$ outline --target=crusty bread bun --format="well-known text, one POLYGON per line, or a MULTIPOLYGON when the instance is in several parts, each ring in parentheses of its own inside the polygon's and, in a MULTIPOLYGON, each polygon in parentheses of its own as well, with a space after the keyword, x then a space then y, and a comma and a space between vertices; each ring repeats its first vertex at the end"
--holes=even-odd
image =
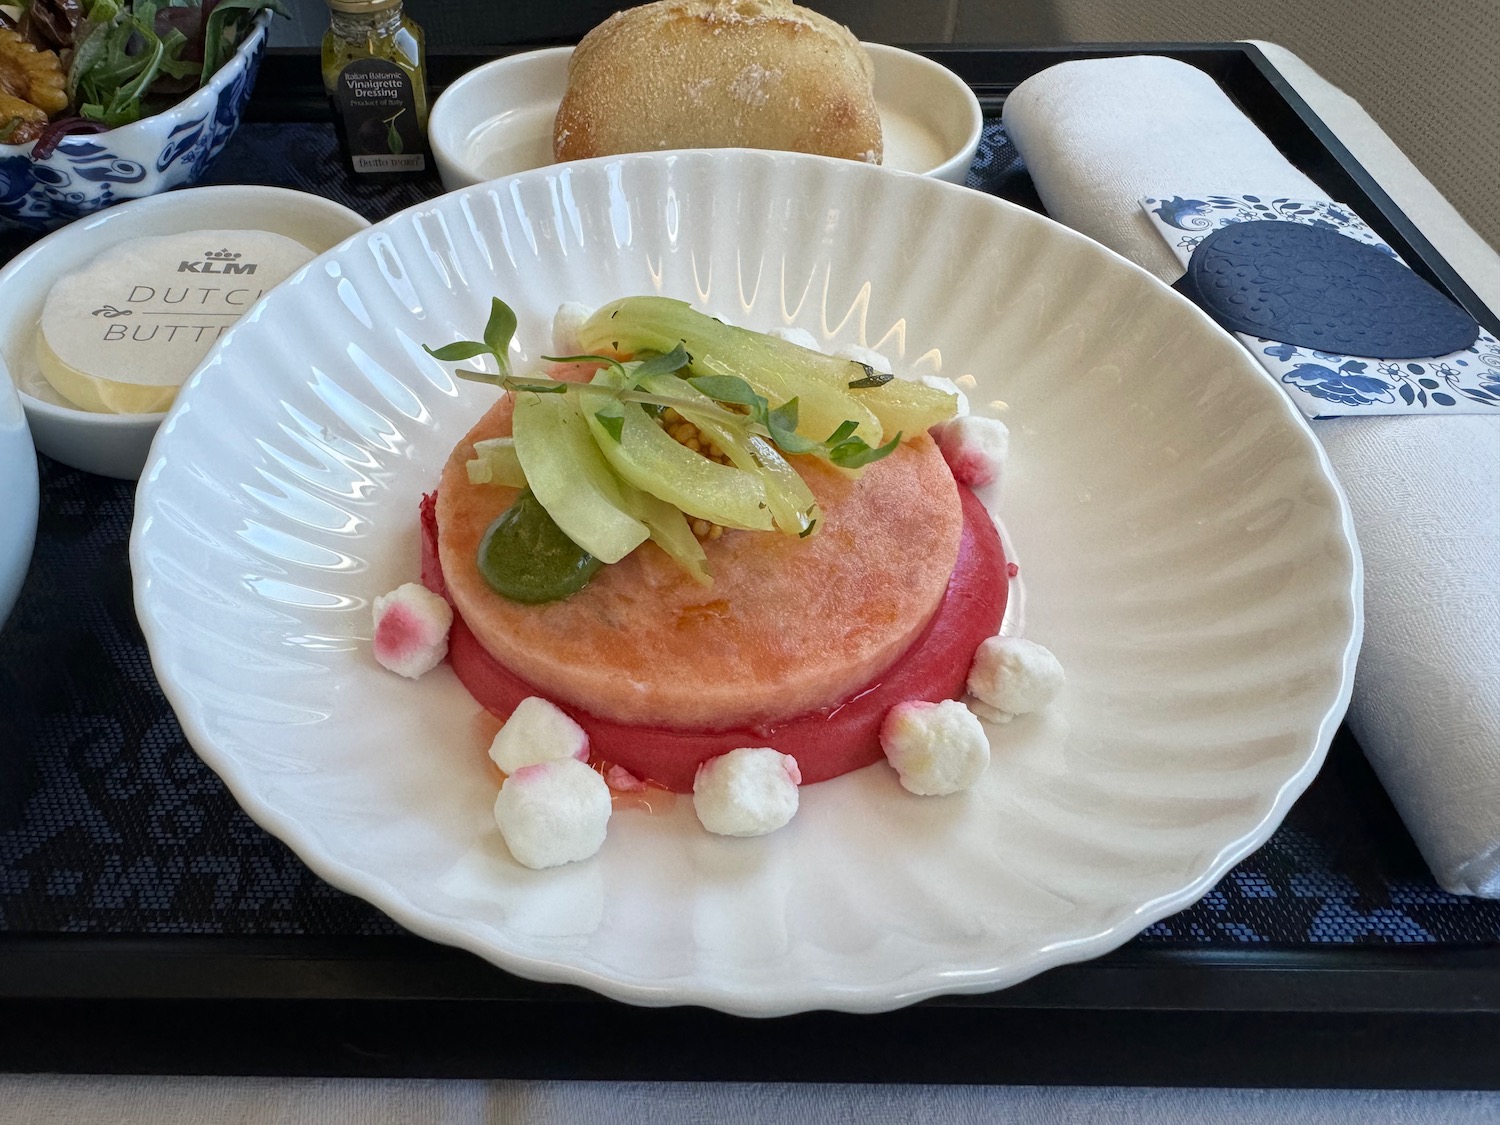
POLYGON ((881 127, 872 88, 872 65, 860 43, 848 29, 816 12, 784 0, 660 0, 614 14, 587 34, 570 59, 568 85, 554 124, 554 155, 559 161, 630 152, 683 148, 747 147, 810 152, 879 164, 882 154, 881 127))

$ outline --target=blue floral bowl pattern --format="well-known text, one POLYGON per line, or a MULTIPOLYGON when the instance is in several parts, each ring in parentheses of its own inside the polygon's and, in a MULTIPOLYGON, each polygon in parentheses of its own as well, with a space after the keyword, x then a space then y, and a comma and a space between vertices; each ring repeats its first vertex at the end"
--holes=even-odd
POLYGON ((170 109, 125 126, 100 133, 66 137, 50 156, 40 161, 31 156, 33 145, 0 145, 0 224, 48 229, 123 201, 148 196, 197 182, 234 132, 251 93, 265 48, 272 12, 262 11, 239 49, 202 88, 170 109))

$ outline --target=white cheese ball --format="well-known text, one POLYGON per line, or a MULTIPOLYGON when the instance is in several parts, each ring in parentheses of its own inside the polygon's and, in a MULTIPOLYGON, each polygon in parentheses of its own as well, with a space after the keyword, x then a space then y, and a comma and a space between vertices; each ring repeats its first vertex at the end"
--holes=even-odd
POLYGON ((581 326, 592 314, 592 310, 579 302, 565 302, 559 306, 554 316, 552 327, 552 354, 562 357, 582 354, 583 348, 580 339, 581 326))
POLYGON ((575 758, 562 758, 529 765, 510 775, 501 787, 494 806, 494 818, 513 857, 528 868, 543 869, 585 859, 595 854, 604 842, 612 807, 610 791, 600 774, 575 758))
POLYGON ((504 773, 513 774, 524 767, 548 760, 571 758, 586 762, 589 754, 588 734, 573 719, 551 702, 541 697, 529 697, 521 701, 494 737, 489 752, 490 757, 504 773))
POLYGON ((693 802, 699 820, 708 831, 727 836, 746 837, 762 835, 774 831, 789 822, 798 809, 798 786, 802 778, 795 759, 770 748, 739 748, 701 764, 694 779, 693 802))
POLYGON ((1065 680, 1063 668, 1053 653, 1042 645, 1018 637, 994 636, 982 643, 976 652, 967 681, 968 690, 978 701, 999 712, 1009 715, 1026 714, 1043 708, 1057 695, 1065 680))
POLYGON ((965 700, 967 707, 982 721, 998 725, 1011 722, 1015 717, 1012 713, 1001 711, 971 696, 965 700))
POLYGON ((373 605, 374 634, 373 649, 376 660, 384 667, 405 677, 416 679, 441 663, 448 651, 448 634, 452 621, 452 610, 446 600, 417 583, 407 583, 375 599, 373 605))
POLYGON ((766 334, 815 352, 823 352, 817 339, 810 331, 799 327, 789 326, 778 326, 770 329, 766 334))
POLYGON ((890 374, 894 373, 894 366, 888 358, 870 348, 853 344, 839 345, 831 354, 869 366, 877 373, 890 374))
POLYGON ((902 786, 914 794, 940 796, 962 791, 974 786, 990 763, 990 745, 979 719, 960 701, 945 700, 940 702, 910 701, 893 706, 883 720, 879 736, 881 745, 888 761, 897 772, 902 786))
POLYGON ((933 428, 932 433, 957 482, 974 487, 989 485, 999 478, 1008 452, 1009 432, 1004 423, 996 419, 969 414, 958 417, 933 428))

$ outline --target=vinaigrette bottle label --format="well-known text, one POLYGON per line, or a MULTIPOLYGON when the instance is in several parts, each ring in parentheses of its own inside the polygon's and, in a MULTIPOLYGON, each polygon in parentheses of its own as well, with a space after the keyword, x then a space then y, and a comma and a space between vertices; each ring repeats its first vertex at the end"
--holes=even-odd
POLYGON ((339 73, 331 95, 335 111, 341 120, 353 171, 366 174, 420 172, 426 168, 425 144, 411 75, 395 63, 380 59, 359 59, 348 64, 339 73))

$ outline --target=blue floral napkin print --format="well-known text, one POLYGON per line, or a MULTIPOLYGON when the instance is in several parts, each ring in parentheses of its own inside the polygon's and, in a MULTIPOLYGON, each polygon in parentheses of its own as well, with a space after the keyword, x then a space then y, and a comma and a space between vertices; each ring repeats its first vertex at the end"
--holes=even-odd
MULTIPOLYGON (((1500 340, 1482 329, 1471 346, 1443 356, 1399 360, 1336 354, 1236 332, 1236 336, 1285 388, 1302 413, 1312 418, 1365 414, 1469 413, 1500 412, 1500 340)), ((1370 245, 1400 262, 1394 251, 1346 206, 1334 202, 1280 198, 1266 199, 1251 195, 1206 195, 1196 199, 1177 196, 1141 200, 1147 215, 1186 268, 1196 247, 1210 234, 1232 224, 1261 221, 1293 222, 1328 230, 1370 245)))

